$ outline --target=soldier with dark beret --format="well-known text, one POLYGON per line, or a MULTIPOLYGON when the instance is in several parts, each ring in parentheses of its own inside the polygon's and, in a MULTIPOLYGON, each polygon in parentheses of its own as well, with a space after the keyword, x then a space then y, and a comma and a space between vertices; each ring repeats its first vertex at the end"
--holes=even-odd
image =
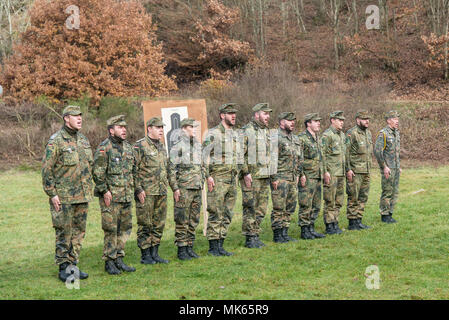
POLYGON ((385 115, 387 126, 380 131, 376 139, 374 152, 381 171, 382 181, 381 179, 382 192, 379 205, 381 217, 381 221, 387 223, 394 223, 397 221, 392 217, 399 193, 399 181, 401 172, 400 163, 400 147, 399 112, 392 110, 385 115))
POLYGON ((200 142, 195 138, 199 124, 194 118, 184 118, 180 124, 180 133, 177 141, 174 141, 169 158, 169 182, 174 194, 175 243, 178 248, 178 253, 177 255, 180 260, 189 260, 193 258, 199 258, 198 254, 193 251, 193 247, 195 239, 195 230, 199 223, 202 201, 202 191, 205 179, 205 170, 202 165, 201 148, 200 142))
POLYGON ((88 203, 92 198, 93 185, 92 180, 92 170, 93 160, 91 147, 87 138, 78 131, 82 128, 82 113, 79 106, 68 105, 63 111, 64 125, 59 131, 52 135, 47 143, 42 162, 42 178, 43 188, 49 199, 51 216, 56 235, 55 263, 60 267, 58 277, 64 283, 71 274, 78 273, 79 279, 86 279, 89 275, 75 267, 78 263, 82 244, 85 235, 88 207, 88 203))
POLYGON ((277 166, 275 172, 271 172, 270 178, 271 184, 271 195, 273 207, 271 218, 271 222, 273 233, 273 241, 279 243, 283 243, 297 240, 288 236, 291 218, 295 211, 297 200, 297 187, 299 178, 302 174, 302 150, 301 143, 297 136, 292 133, 294 129, 296 117, 293 112, 281 112, 278 117, 279 124, 278 135, 277 166))
POLYGON ((169 261, 160 257, 158 251, 166 221, 167 201, 168 175, 168 160, 165 145, 161 141, 164 133, 163 128, 164 124, 159 117, 153 117, 147 121, 146 125, 147 131, 147 136, 137 141, 133 147, 135 159, 135 166, 133 170, 134 176, 135 197, 136 203, 136 212, 138 228, 137 233, 137 244, 141 251, 141 264, 169 263, 169 261))
POLYGON ((124 115, 118 115, 107 120, 107 125, 109 136, 100 144, 95 153, 94 160, 93 177, 96 185, 95 190, 95 196, 99 197, 102 221, 102 228, 104 232, 104 246, 102 259, 105 261, 105 271, 111 275, 115 275, 119 274, 123 271, 128 272, 134 272, 136 268, 126 265, 123 261, 125 254, 125 245, 131 234, 132 228, 132 201, 134 185, 133 184, 133 175, 132 171, 134 163, 134 157, 131 145, 126 141, 127 131, 127 125, 124 115))

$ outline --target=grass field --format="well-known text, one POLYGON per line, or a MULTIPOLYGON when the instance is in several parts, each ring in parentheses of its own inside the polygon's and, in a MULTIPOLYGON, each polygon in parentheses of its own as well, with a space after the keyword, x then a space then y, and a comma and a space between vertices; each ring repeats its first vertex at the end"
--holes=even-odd
MULTIPOLYGON (((160 249, 160 255, 172 261, 167 265, 144 266, 140 262, 140 252, 136 243, 136 220, 133 208, 133 234, 127 244, 125 261, 138 268, 135 273, 110 276, 104 272, 104 264, 101 259, 103 242, 99 207, 96 198, 90 205, 86 236, 81 254, 80 268, 89 273, 89 279, 81 281, 80 290, 69 290, 57 278, 57 268, 54 264, 54 236, 47 198, 42 190, 39 172, 13 170, 0 173, 0 299, 449 299, 448 264, 447 260, 449 224, 448 184, 449 167, 404 169, 401 179, 400 196, 395 217, 399 223, 392 225, 381 224, 378 209, 380 185, 378 172, 374 173, 364 222, 373 228, 365 231, 344 231, 343 235, 329 236, 324 239, 283 244, 273 244, 269 215, 264 219, 262 239, 267 245, 264 249, 248 249, 243 247, 244 239, 241 233, 241 200, 237 201, 234 218, 224 247, 236 254, 231 257, 207 257, 208 242, 202 234, 202 219, 197 232, 196 250, 201 255, 200 259, 182 262, 176 259, 172 201, 168 206, 167 224, 160 249), (371 265, 378 265, 380 272, 380 289, 370 291, 365 284, 365 269, 371 265)), ((299 239, 299 228, 294 216, 290 234, 299 239)), ((316 228, 325 231, 321 213, 316 228)), ((340 225, 346 229, 347 219, 342 213, 340 225)))

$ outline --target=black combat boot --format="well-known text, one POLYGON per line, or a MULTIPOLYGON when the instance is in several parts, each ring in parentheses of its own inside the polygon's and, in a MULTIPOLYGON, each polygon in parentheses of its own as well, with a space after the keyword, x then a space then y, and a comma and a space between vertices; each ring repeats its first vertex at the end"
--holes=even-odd
POLYGON ((396 223, 397 221, 393 218, 392 217, 392 213, 389 214, 389 215, 391 223, 396 223))
POLYGON ((307 240, 315 239, 315 236, 310 232, 309 227, 310 226, 301 226, 301 238, 307 240))
POLYGON ((200 256, 193 251, 193 245, 189 246, 188 245, 186 250, 189 256, 193 258, 200 258, 200 256))
POLYGON ((312 235, 316 238, 322 238, 326 237, 325 235, 320 233, 316 232, 314 228, 314 224, 310 224, 312 225, 309 225, 309 230, 312 235))
POLYGON ((209 240, 209 247, 208 254, 210 254, 214 256, 221 256, 220 252, 219 251, 219 246, 218 241, 220 240, 209 240))
POLYGON ((72 274, 70 272, 66 272, 67 268, 70 264, 69 262, 65 262, 59 265, 59 270, 58 277, 62 282, 66 282, 67 278, 72 274))
POLYGON ((334 222, 333 225, 334 229, 336 234, 342 234, 343 232, 339 227, 338 222, 334 222))
POLYGON ((169 263, 169 260, 164 259, 159 256, 158 252, 159 244, 157 245, 153 245, 155 246, 150 247, 150 250, 151 256, 156 263, 162 263, 166 264, 169 263))
POLYGON ((348 224, 348 230, 361 230, 360 225, 359 227, 358 220, 356 219, 349 219, 348 224))
POLYGON ((244 246, 248 248, 260 248, 257 244, 255 240, 256 239, 255 236, 249 235, 247 235, 246 238, 245 244, 244 246))
POLYGON ((358 220, 357 218, 358 224, 358 226, 362 229, 367 229, 371 228, 371 227, 362 223, 362 219, 360 217, 358 220))
POLYGON ((282 236, 286 242, 296 242, 299 240, 290 237, 288 234, 288 229, 289 229, 288 227, 284 227, 283 229, 282 227, 282 236))
POLYGON ((282 229, 278 228, 280 229, 273 229, 273 242, 278 243, 284 243, 286 242, 282 235, 282 229))
POLYGON ((123 261, 123 259, 122 257, 118 257, 115 261, 115 264, 119 270, 126 272, 134 272, 137 270, 134 267, 126 265, 123 261))
POLYGON ((336 234, 336 229, 335 231, 333 223, 325 223, 326 228, 325 233, 329 235, 331 235, 336 234))
POLYGON ((178 246, 178 251, 177 255, 178 259, 183 260, 190 260, 193 258, 188 254, 187 250, 187 246, 178 246))
MULTIPOLYGON (((86 279, 88 278, 88 274, 87 273, 82 271, 78 268, 79 274, 79 279, 82 280, 86 279)), ((76 262, 72 263, 76 266, 77 266, 77 263, 76 262)))
POLYGON ((224 238, 218 240, 219 247, 218 248, 219 253, 224 256, 230 256, 234 254, 234 253, 226 251, 223 247, 224 239, 224 238))
POLYGON ((121 273, 121 272, 117 267, 114 261, 115 260, 107 260, 105 263, 105 271, 111 275, 117 275, 121 273))
POLYGON ((143 264, 156 264, 156 261, 154 261, 151 255, 150 248, 145 248, 147 249, 141 249, 141 261, 139 261, 143 264))
POLYGON ((260 240, 260 239, 258 235, 256 235, 255 238, 255 242, 256 244, 259 248, 267 246, 260 240))

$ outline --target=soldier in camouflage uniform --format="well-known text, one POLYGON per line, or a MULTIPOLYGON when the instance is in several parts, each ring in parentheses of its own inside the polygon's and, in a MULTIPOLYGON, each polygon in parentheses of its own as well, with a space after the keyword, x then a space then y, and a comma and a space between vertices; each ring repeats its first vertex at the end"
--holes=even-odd
POLYGON ((373 149, 372 136, 369 129, 370 115, 366 110, 359 110, 356 115, 356 126, 350 129, 346 133, 346 173, 347 185, 346 189, 348 197, 347 204, 347 218, 349 222, 348 230, 358 230, 370 228, 370 227, 362 223, 362 220, 369 193, 370 185, 370 175, 372 163, 372 155, 373 149))
POLYGON ((196 129, 198 122, 191 118, 181 120, 178 140, 173 143, 173 147, 170 151, 169 168, 169 182, 174 194, 175 243, 178 248, 178 253, 177 255, 180 260, 188 260, 199 257, 193 250, 193 245, 195 238, 195 231, 200 219, 200 212, 202 200, 202 190, 205 179, 205 174, 201 156, 201 144, 195 139, 196 129))
POLYGON ((303 165, 303 171, 298 188, 299 216, 298 223, 301 228, 301 239, 309 239, 322 238, 326 235, 314 231, 314 225, 320 211, 321 207, 322 180, 324 171, 323 164, 323 158, 319 134, 321 117, 316 113, 306 114, 304 121, 306 130, 298 135, 302 146, 302 153, 304 158, 303 165))
POLYGON ((268 103, 260 103, 253 106, 254 118, 249 123, 242 127, 241 133, 243 136, 241 137, 243 150, 243 163, 240 167, 240 184, 242 191, 242 204, 243 208, 242 223, 242 230, 243 234, 246 238, 245 247, 252 248, 260 248, 266 245, 258 238, 261 231, 261 223, 266 214, 269 196, 270 157, 271 153, 269 149, 270 145, 270 141, 268 123, 272 109, 270 109, 268 103))
MULTIPOLYGON (((42 165, 42 178, 43 188, 49 199, 52 221, 56 236, 55 262, 59 267, 59 279, 65 283, 71 271, 78 262, 83 239, 85 235, 88 206, 88 202, 92 199, 93 186, 92 181, 92 170, 93 160, 91 148, 88 139, 78 131, 82 128, 82 114, 78 106, 67 106, 63 111, 64 126, 59 131, 52 135, 47 143, 42 165)), ((88 274, 75 268, 80 279, 86 279, 88 274)))
POLYGON ((134 163, 134 159, 132 147, 126 140, 126 129, 127 125, 123 114, 110 118, 107 122, 109 137, 100 143, 95 153, 94 158, 93 177, 96 185, 95 190, 95 196, 99 197, 102 221, 102 228, 104 232, 104 246, 102 259, 105 261, 105 271, 112 275, 116 275, 121 273, 121 271, 130 272, 134 272, 136 268, 126 265, 123 261, 125 245, 131 234, 132 228, 132 216, 133 176, 132 171, 134 163))
POLYGON ((228 256, 234 254, 223 249, 223 245, 230 224, 233 216, 233 209, 235 204, 237 191, 236 178, 238 171, 237 163, 238 137, 234 130, 236 114, 238 105, 231 103, 226 103, 219 108, 219 113, 221 121, 219 125, 210 129, 203 143, 203 157, 208 188, 207 199, 207 211, 209 215, 207 225, 207 238, 209 242, 209 249, 208 253, 214 256, 228 256))
POLYGON ((380 205, 381 221, 387 223, 395 223, 396 221, 392 216, 399 192, 399 182, 401 170, 400 165, 400 133, 398 129, 399 125, 399 115, 397 111, 391 111, 386 114, 385 118, 387 122, 387 126, 380 131, 376 140, 374 152, 381 171, 382 181, 381 179, 382 193, 380 199, 380 205))
POLYGON ((153 117, 147 121, 146 125, 147 129, 147 136, 135 142, 133 149, 136 160, 134 170, 135 195, 136 205, 136 212, 138 228, 137 235, 137 243, 141 251, 141 264, 169 263, 169 261, 159 257, 158 250, 165 226, 167 206, 168 170, 168 160, 165 145, 160 141, 163 136, 163 123, 161 119, 157 117, 153 117))
POLYGON ((330 235, 335 234, 341 234, 342 232, 338 225, 338 219, 342 205, 343 207, 344 197, 345 165, 345 136, 342 131, 345 118, 342 111, 335 111, 330 114, 331 125, 323 134, 321 139, 325 174, 330 177, 330 183, 324 185, 323 195, 324 203, 323 217, 326 227, 326 233, 330 235))
POLYGON ((288 230, 290 226, 291 216, 295 213, 297 198, 297 187, 299 178, 302 174, 302 164, 301 143, 297 136, 292 134, 295 124, 296 117, 293 112, 282 112, 278 117, 279 122, 278 135, 278 150, 277 155, 278 159, 276 172, 272 172, 270 177, 271 185, 271 194, 273 209, 271 216, 271 222, 273 233, 273 241, 279 243, 283 243, 291 241, 298 241, 288 236, 288 230))

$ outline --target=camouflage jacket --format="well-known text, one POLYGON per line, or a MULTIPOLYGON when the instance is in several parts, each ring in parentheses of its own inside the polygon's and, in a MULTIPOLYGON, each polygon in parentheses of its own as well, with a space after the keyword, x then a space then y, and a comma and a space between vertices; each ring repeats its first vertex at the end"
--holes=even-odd
POLYGON ((110 191, 112 195, 112 202, 131 202, 133 197, 133 176, 132 171, 134 163, 134 158, 131 145, 127 141, 119 142, 113 137, 110 137, 101 142, 94 155, 94 160, 93 177, 96 185, 95 190, 95 196, 102 197, 106 192, 110 191))
POLYGON ((46 146, 45 153, 43 157, 42 170, 42 178, 43 188, 46 194, 51 198, 57 195, 62 203, 71 204, 89 202, 92 198, 93 185, 92 178, 92 170, 93 160, 91 147, 87 138, 79 132, 73 135, 69 133, 65 127, 51 136, 46 146))
POLYGON ((135 166, 133 170, 135 183, 135 189, 136 195, 142 191, 145 191, 146 195, 162 195, 167 194, 168 182, 168 162, 167 155, 164 144, 159 141, 155 142, 147 136, 137 141, 136 142, 133 147, 135 159, 135 166))
POLYGON ((233 129, 225 130, 224 126, 220 123, 219 125, 209 130, 203 144, 203 157, 205 169, 205 177, 207 178, 211 175, 214 179, 218 179, 227 182, 234 182, 237 174, 238 174, 237 157, 237 151, 239 150, 238 143, 238 138, 236 133, 233 129))
POLYGON ((299 134, 298 137, 302 144, 302 151, 304 160, 303 163, 303 174, 308 178, 321 179, 323 175, 324 171, 323 164, 323 157, 321 149, 320 139, 318 135, 316 140, 307 129, 305 131, 299 134))
POLYGON ((270 175, 270 157, 271 153, 269 149, 270 147, 270 140, 269 129, 258 124, 256 121, 253 120, 241 128, 242 137, 239 138, 242 143, 243 150, 243 163, 240 167, 240 173, 242 177, 250 173, 253 179, 257 179, 268 178, 270 175))
POLYGON ((380 131, 377 137, 374 151, 379 167, 383 170, 386 165, 390 168, 400 168, 400 134, 399 130, 395 130, 387 126, 380 131))
POLYGON ((174 143, 170 152, 169 165, 169 184, 173 191, 175 191, 180 188, 191 189, 197 190, 202 189, 205 179, 205 169, 202 165, 201 152, 201 144, 195 139, 190 139, 186 134, 181 134, 179 139, 174 143))
POLYGON ((324 171, 329 173, 332 176, 340 177, 345 176, 345 151, 346 153, 345 144, 345 134, 341 131, 337 131, 334 127, 330 126, 323 134, 321 140, 322 147, 322 151, 324 155, 324 171))
POLYGON ((372 164, 372 159, 373 145, 371 133, 369 129, 363 130, 357 125, 350 129, 346 133, 346 171, 352 170, 355 173, 370 173, 371 168, 372 164))
POLYGON ((276 181, 280 179, 290 181, 295 181, 296 177, 301 176, 302 174, 302 165, 303 159, 301 142, 297 136, 292 134, 289 134, 284 130, 280 128, 278 130, 278 157, 277 168, 276 172, 271 175, 271 181, 276 181))

